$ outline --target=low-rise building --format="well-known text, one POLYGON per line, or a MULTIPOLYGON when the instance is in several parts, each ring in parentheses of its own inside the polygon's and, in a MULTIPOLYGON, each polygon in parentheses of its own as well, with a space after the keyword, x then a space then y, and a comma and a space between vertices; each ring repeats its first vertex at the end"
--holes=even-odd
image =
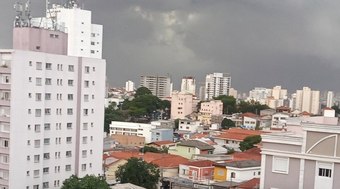
POLYGON ((158 141, 173 141, 173 129, 159 128, 155 128, 157 129, 152 129, 151 132, 151 142, 158 141))
POLYGON ((203 130, 203 126, 202 126, 200 121, 190 120, 185 119, 181 119, 180 121, 179 119, 179 126, 178 130, 181 131, 185 131, 193 133, 200 131, 198 130, 203 130))
POLYGON ((201 107, 199 111, 198 120, 199 120, 204 124, 209 124, 211 123, 211 119, 212 115, 222 115, 223 113, 223 102, 220 100, 212 100, 208 102, 203 102, 201 103, 201 107))
POLYGON ((188 92, 182 92, 174 91, 173 93, 172 91, 171 102, 171 119, 185 119, 185 117, 193 112, 193 94, 192 94, 188 92))
POLYGON ((121 145, 124 146, 128 146, 132 147, 133 146, 137 147, 144 146, 145 142, 145 137, 141 137, 133 135, 124 135, 112 134, 110 137, 121 145))
POLYGON ((242 124, 241 126, 242 128, 254 130, 257 126, 258 128, 260 124, 260 117, 258 115, 248 112, 240 115, 242 119, 242 124))
POLYGON ((196 140, 189 140, 185 141, 182 141, 176 144, 176 146, 169 149, 168 152, 170 154, 178 155, 184 157, 188 159, 192 159, 193 155, 198 154, 212 154, 214 150, 214 147, 206 143, 196 140))
POLYGON ((156 128, 156 126, 149 124, 136 123, 130 122, 126 122, 112 121, 110 125, 110 135, 114 134, 119 135, 131 135, 145 137, 145 143, 150 143, 151 141, 151 130, 156 128))
POLYGON ((218 144, 219 145, 224 146, 228 148, 231 148, 237 151, 241 151, 239 149, 239 145, 245 138, 249 136, 260 135, 264 132, 256 130, 250 130, 238 128, 230 128, 229 130, 223 131, 221 134, 211 137, 214 138, 214 142, 218 144))
POLYGON ((213 177, 214 165, 213 167, 214 162, 207 160, 198 160, 200 161, 195 161, 182 164, 179 165, 179 177, 188 179, 194 182, 203 183, 209 183, 212 179, 213 181, 213 177))
POLYGON ((282 128, 286 126, 287 120, 289 118, 289 114, 285 113, 276 113, 272 115, 271 128, 273 129, 282 128))

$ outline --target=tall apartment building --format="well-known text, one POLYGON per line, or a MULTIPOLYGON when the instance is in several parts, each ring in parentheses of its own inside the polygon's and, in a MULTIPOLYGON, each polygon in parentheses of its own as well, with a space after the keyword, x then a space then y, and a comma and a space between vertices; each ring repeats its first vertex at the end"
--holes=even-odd
POLYGON ((163 98, 168 97, 171 95, 172 87, 171 78, 168 76, 158 76, 146 75, 142 75, 140 78, 140 87, 145 87, 149 89, 152 93, 154 95, 160 98, 163 98))
POLYGON ((183 77, 182 79, 181 86, 181 92, 185 92, 190 93, 194 95, 196 94, 196 82, 194 77, 188 76, 187 77, 183 77))
POLYGON ((125 89, 127 92, 131 92, 134 91, 134 82, 133 82, 129 80, 129 82, 128 80, 125 84, 125 89))
MULTIPOLYGON (((22 24, 18 20, 15 24, 13 36, 13 50, 0 50, 0 95, 4 98, 0 98, 0 185, 0 189, 17 188, 35 189, 46 188, 60 188, 63 181, 73 175, 82 177, 88 174, 102 174, 102 163, 104 111, 105 71, 106 63, 104 59, 86 57, 68 56, 68 34, 55 28, 48 29, 27 24, 22 24)), ((74 7, 68 9, 79 9, 74 7)))
POLYGON ((214 73, 206 75, 205 90, 205 99, 208 100, 213 99, 211 98, 216 97, 222 95, 229 95, 229 91, 231 86, 231 78, 230 74, 226 73, 214 73))
POLYGON ((193 111, 194 105, 193 94, 185 92, 181 92, 175 91, 172 93, 171 104, 171 119, 185 119, 187 115, 191 114, 194 110, 193 111))
POLYGON ((303 112, 304 111, 314 114, 319 114, 320 91, 313 91, 308 87, 303 87, 303 89, 301 90, 297 90, 296 92, 295 109, 303 112))
POLYGON ((333 105, 334 92, 332 91, 328 91, 327 94, 327 98, 326 107, 332 107, 333 105))

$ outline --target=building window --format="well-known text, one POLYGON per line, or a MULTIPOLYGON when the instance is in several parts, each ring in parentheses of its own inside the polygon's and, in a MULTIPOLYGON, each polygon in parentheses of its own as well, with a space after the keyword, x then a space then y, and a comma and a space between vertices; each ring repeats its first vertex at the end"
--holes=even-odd
POLYGON ((51 85, 52 83, 52 79, 50 78, 45 78, 45 85, 51 85))
POLYGON ((45 115, 51 115, 51 109, 49 108, 45 108, 45 115))
POLYGON ((34 143, 35 148, 39 148, 40 146, 40 140, 35 140, 34 143))
POLYGON ((83 136, 85 137, 82 137, 82 144, 87 144, 87 136, 83 136))
POLYGON ((34 131, 38 133, 40 132, 40 124, 35 124, 34 131))
POLYGON ((41 117, 41 109, 35 109, 35 117, 41 117))
MULTIPOLYGON (((43 189, 46 189, 49 188, 49 182, 43 182, 43 189)), ((47 173, 44 172, 44 174, 48 174, 48 172, 47 173)), ((57 36, 57 35, 56 35, 57 36)), ((56 38, 57 38, 57 37, 56 38)))
POLYGON ((51 100, 51 93, 45 93, 45 100, 51 100))
POLYGON ((73 94, 68 94, 68 100, 73 100, 73 94))
POLYGON ((67 123, 67 129, 72 129, 72 123, 67 123))
POLYGON ((71 171, 71 165, 65 165, 65 171, 71 171))
POLYGON ((88 130, 88 123, 83 123, 83 130, 88 130))
POLYGON ((44 168, 43 169, 43 174, 48 174, 49 173, 49 169, 50 168, 46 167, 44 168))
POLYGON ((289 170, 289 158, 283 157, 281 157, 273 156, 272 171, 273 172, 275 173, 288 174, 289 170))
POLYGON ((35 96, 36 101, 41 101, 42 100, 41 95, 42 97, 41 93, 36 93, 35 96))
POLYGON ((71 151, 66 151, 66 157, 72 157, 72 155, 71 151))
POLYGON ((34 163, 39 163, 40 161, 40 155, 34 155, 34 163))
POLYGON ((42 78, 36 78, 36 86, 41 86, 42 84, 42 78))
POLYGON ((87 150, 82 150, 82 157, 85 158, 87 157, 87 150))
POLYGON ((68 80, 68 86, 73 86, 73 80, 68 80))
POLYGON ((89 95, 84 95, 84 101, 87 102, 89 101, 89 95))
POLYGON ((84 83, 84 87, 87 88, 89 87, 89 81, 85 80, 84 83))
POLYGON ((83 114, 84 116, 88 116, 88 109, 83 109, 83 114))
POLYGON ((231 172, 231 176, 229 177, 233 178, 236 178, 236 173, 235 172, 231 172))
POLYGON ((72 108, 68 108, 67 111, 68 116, 69 115, 73 115, 73 109, 72 108))
POLYGON ((52 68, 52 63, 46 63, 45 68, 46 66, 46 70, 51 70, 52 68))
MULTIPOLYGON (((39 172, 41 171, 37 170, 34 170, 34 176, 35 178, 39 177, 39 172)), ((39 189, 39 185, 38 185, 34 185, 37 186, 38 186, 37 189, 38 187, 39 189)), ((34 188, 34 187, 33 186, 33 188, 34 188)))
POLYGON ((90 67, 89 66, 85 66, 85 73, 90 73, 90 67))
POLYGON ((72 137, 66 137, 66 143, 70 144, 71 142, 72 144, 72 137))
POLYGON ((50 159, 50 153, 44 153, 43 156, 44 160, 46 160, 50 159))
POLYGON ((74 72, 74 65, 68 65, 68 71, 73 72, 74 72))
POLYGON ((42 62, 36 62, 36 70, 42 70, 42 62))
POLYGON ((81 170, 84 171, 86 171, 86 164, 82 164, 81 166, 81 170))
POLYGON ((44 138, 44 145, 49 145, 50 143, 50 138, 44 138))

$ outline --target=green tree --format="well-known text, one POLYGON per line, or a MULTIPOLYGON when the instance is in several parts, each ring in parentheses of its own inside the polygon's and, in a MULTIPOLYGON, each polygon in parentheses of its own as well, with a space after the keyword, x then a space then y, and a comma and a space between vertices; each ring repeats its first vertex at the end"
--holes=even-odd
POLYGON ((144 147, 139 149, 140 152, 144 153, 148 152, 159 153, 166 153, 168 152, 168 148, 163 146, 162 149, 159 149, 152 146, 144 146, 144 147))
POLYGON ((139 87, 136 91, 135 95, 133 96, 136 98, 140 96, 149 95, 153 94, 152 93, 148 88, 144 87, 139 87))
POLYGON ((266 105, 263 105, 258 102, 253 102, 255 101, 249 102, 241 101, 238 105, 238 111, 243 113, 248 112, 249 112, 259 115, 261 110, 265 109, 269 109, 270 108, 266 105))
POLYGON ((136 158, 130 158, 127 163, 123 165, 118 167, 118 169, 115 173, 118 180, 122 183, 131 183, 145 188, 152 189, 156 189, 156 184, 158 183, 160 176, 160 172, 157 166, 153 164, 148 163, 140 159, 136 158))
POLYGON ((112 121, 125 121, 127 118, 126 112, 125 114, 124 111, 117 109, 116 111, 116 104, 117 103, 113 102, 106 108, 105 109, 104 126, 104 131, 108 133, 109 131, 109 125, 110 125, 112 121))
POLYGON ((260 135, 252 135, 254 136, 249 136, 244 139, 240 144, 239 147, 241 151, 244 151, 250 149, 254 147, 254 144, 257 144, 261 142, 261 140, 262 140, 260 135))
POLYGON ((221 128, 224 129, 228 129, 232 127, 235 127, 235 123, 231 120, 226 118, 224 118, 221 123, 221 128))
POLYGON ((334 105, 335 106, 330 107, 335 110, 336 115, 339 115, 340 113, 340 108, 338 106, 334 105))
POLYGON ((230 114, 235 113, 237 112, 236 105, 236 99, 232 96, 220 95, 220 96, 213 98, 216 100, 221 100, 223 103, 223 114, 230 114))
POLYGON ((174 122, 175 126, 175 130, 178 130, 179 126, 179 123, 180 119, 175 119, 174 122))
POLYGON ((64 181, 62 186, 61 189, 109 189, 109 187, 105 180, 105 178, 101 176, 95 177, 97 176, 90 175, 86 175, 86 176, 82 178, 78 178, 77 176, 73 175, 72 176, 64 181))

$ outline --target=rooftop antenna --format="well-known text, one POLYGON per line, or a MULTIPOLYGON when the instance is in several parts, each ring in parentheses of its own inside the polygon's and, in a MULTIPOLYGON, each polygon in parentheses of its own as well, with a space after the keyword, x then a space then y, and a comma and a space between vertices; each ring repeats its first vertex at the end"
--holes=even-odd
POLYGON ((79 7, 79 5, 78 0, 67 0, 65 4, 64 5, 65 8, 69 8, 70 9, 79 7))
POLYGON ((31 22, 30 5, 30 0, 27 0, 25 4, 18 2, 17 1, 14 5, 14 8, 16 11, 17 12, 14 23, 14 27, 29 27, 31 26, 31 22))

